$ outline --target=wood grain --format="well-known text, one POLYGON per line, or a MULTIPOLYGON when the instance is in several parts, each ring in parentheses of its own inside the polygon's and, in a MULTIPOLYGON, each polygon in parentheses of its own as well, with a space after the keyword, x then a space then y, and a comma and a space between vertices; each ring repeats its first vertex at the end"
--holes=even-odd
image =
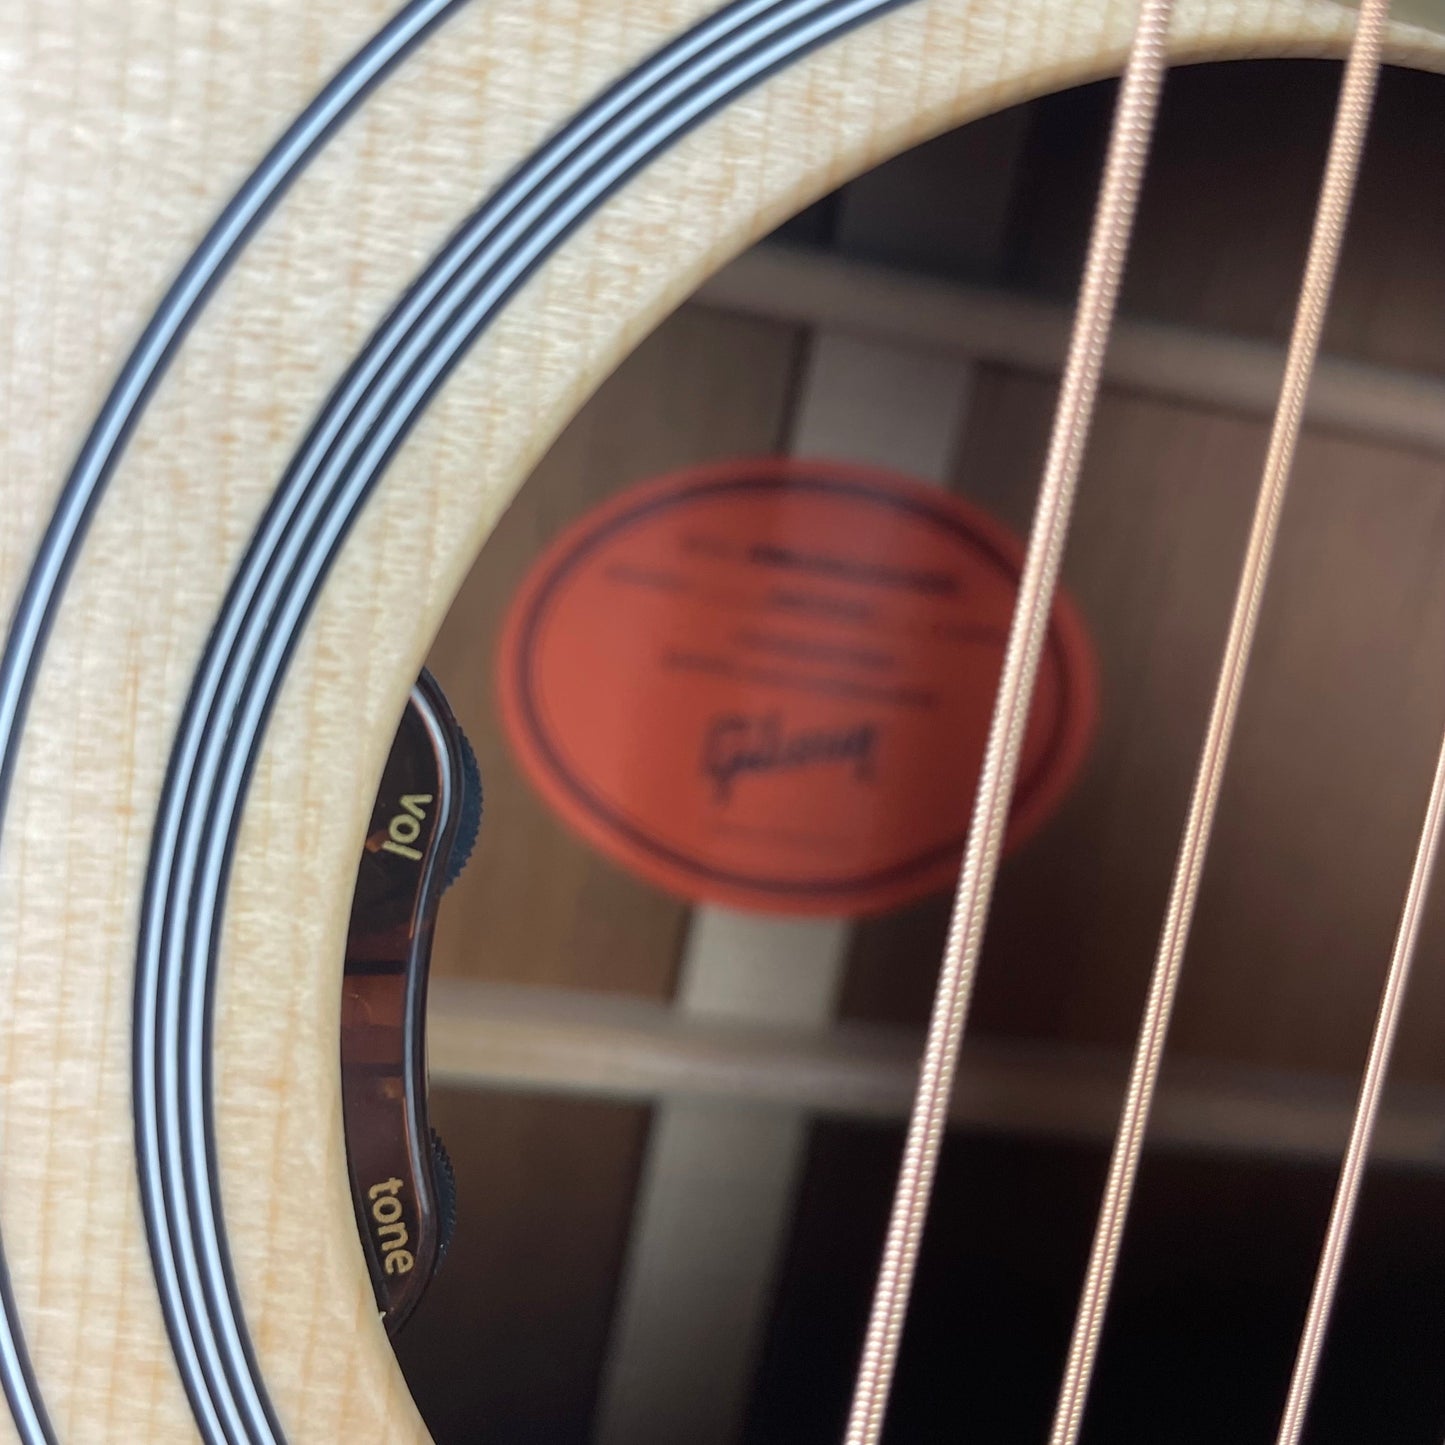
POLYGON ((602 386, 539 464, 500 520, 457 595, 427 658, 478 754, 492 826, 484 828, 464 883, 451 894, 440 920, 433 966, 439 974, 667 996, 671 992, 688 912, 686 904, 619 870, 568 831, 520 775, 499 725, 493 689, 495 645, 504 610, 538 552, 583 511, 628 484, 719 456, 772 452, 780 446, 803 343, 799 329, 685 306, 648 337, 602 386))
MULTIPOLYGON (((130 988, 148 839, 176 722, 224 588, 291 452, 349 358, 468 210, 579 105, 709 8, 700 0, 497 0, 465 7, 345 124, 267 222, 189 336, 140 425, 97 513, 38 673, 0 851, 0 937, 4 937, 0 1230, 39 1385, 66 1442, 195 1438, 157 1305, 133 1170, 130 1093, 130 988)), ((290 668, 249 793, 227 900, 216 1011, 216 1118, 224 1214, 257 1360, 288 1439, 420 1441, 425 1434, 370 1305, 346 1191, 338 1108, 336 1003, 347 895, 372 790, 406 690, 452 597, 509 497, 578 407, 626 353, 709 272, 791 211, 884 156, 971 116, 1115 68, 1126 36, 1129 5, 1045 0, 911 5, 812 55, 732 105, 632 181, 525 286, 432 403, 344 546, 290 668)), ((318 85, 385 17, 383 5, 74 1, 5 11, 1 200, 6 226, 0 391, 7 403, 0 598, 11 604, 83 431, 161 289, 245 173, 318 85)), ((1350 16, 1325 0, 1195 0, 1180 7, 1179 56, 1337 51, 1350 16)), ((1436 39, 1400 31, 1399 58, 1438 64, 1436 39)))

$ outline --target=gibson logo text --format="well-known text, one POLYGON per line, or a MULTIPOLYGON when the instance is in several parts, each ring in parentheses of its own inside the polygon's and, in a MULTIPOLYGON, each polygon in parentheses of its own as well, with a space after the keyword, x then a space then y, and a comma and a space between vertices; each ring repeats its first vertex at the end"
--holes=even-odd
POLYGON ((796 770, 826 764, 851 764, 854 778, 871 782, 878 735, 876 725, 868 722, 833 728, 808 728, 789 732, 779 711, 758 715, 720 714, 710 720, 705 731, 701 761, 704 774, 712 780, 716 801, 724 803, 730 800, 734 784, 744 775, 796 770))

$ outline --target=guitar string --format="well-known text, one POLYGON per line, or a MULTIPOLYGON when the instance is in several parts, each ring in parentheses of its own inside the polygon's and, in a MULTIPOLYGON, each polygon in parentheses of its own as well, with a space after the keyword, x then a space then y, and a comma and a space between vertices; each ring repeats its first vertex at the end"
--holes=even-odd
POLYGON ((1445 829, 1445 743, 1443 739, 1432 788, 1397 934, 1347 1148, 1341 1170, 1278 1436, 1278 1445, 1298 1445, 1304 1427, 1372 1139, 1442 833, 1445 829))
POLYGON ((1077 308, 1035 514, 993 714, 904 1149, 846 1428, 846 1445, 875 1445, 881 1434, 928 1207, 975 973, 1043 642, 1046 635, 1077 482, 1092 417, 1165 69, 1171 0, 1142 0, 1115 110, 1077 308))
POLYGON ((1380 61, 1389 0, 1364 0, 1343 79, 1281 386, 1246 553, 1148 995, 1050 1436, 1050 1445, 1075 1445, 1080 1431, 1165 1042, 1268 571, 1366 133, 1380 61))

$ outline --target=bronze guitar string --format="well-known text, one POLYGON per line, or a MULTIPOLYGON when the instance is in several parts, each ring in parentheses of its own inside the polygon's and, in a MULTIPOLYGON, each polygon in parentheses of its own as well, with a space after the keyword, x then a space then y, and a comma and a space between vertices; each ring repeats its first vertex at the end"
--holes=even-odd
POLYGON ((1375 1027, 1350 1136, 1335 1195, 1278 1437, 1279 1445, 1297 1445, 1304 1426, 1371 1143, 1428 894, 1445 826, 1445 745, 1443 741, 1375 1027))
MULTIPOLYGON (((1144 2, 1119 99, 1075 326, 1030 544, 1030 564, 1046 579, 1042 589, 1021 588, 946 948, 848 1428, 847 1445, 876 1445, 882 1425, 937 1159, 1012 783, 1012 771, 1033 685, 1028 645, 1046 624, 1073 491, 1096 389, 1162 74, 1169 5, 1144 2)), ((1365 0, 1348 60, 1259 496, 1151 985, 1050 1437, 1050 1445, 1076 1445, 1130 1201, 1259 610, 1364 142, 1381 56, 1389 0, 1365 0)), ((1443 747, 1282 1425, 1279 1445, 1297 1445, 1328 1320, 1445 813, 1445 754, 1443 747)))
POLYGON ((1165 919, 1112 1156, 1050 1438, 1050 1445, 1075 1445, 1081 1426, 1169 1025, 1270 564, 1373 101, 1389 0, 1365 0, 1345 69, 1328 156, 1252 526, 1172 884, 1165 919))
MULTIPOLYGON (((1117 290, 1162 71, 1169 6, 1145 1, 1118 105, 1075 327, 1030 545, 1030 562, 1047 581, 1039 591, 1021 589, 941 973, 848 1427, 847 1445, 875 1445, 880 1434, 933 1178, 1012 784, 1012 772, 1034 681, 1026 648, 1048 619, 1055 573, 1117 290), (1108 300, 1091 306, 1091 282, 1108 300), (1068 438, 1078 438, 1076 455, 1068 456, 1068 438)), ((1389 5, 1386 0, 1365 0, 1351 47, 1256 510, 1149 994, 1053 1423, 1050 1445, 1077 1443, 1157 1078, 1264 587, 1370 115, 1389 5)), ((1438 842, 1445 777, 1442 751, 1358 1108, 1279 1436, 1280 1445, 1298 1445, 1335 1288, 1438 842)))
POLYGON ((1042 646, 1049 625, 1060 566, 1164 74, 1171 0, 1144 0, 1117 100, 1076 314, 975 801, 967 845, 952 914, 846 1431, 846 1445, 876 1445, 881 1436, 946 1121, 958 1057, 1011 802, 1042 646))

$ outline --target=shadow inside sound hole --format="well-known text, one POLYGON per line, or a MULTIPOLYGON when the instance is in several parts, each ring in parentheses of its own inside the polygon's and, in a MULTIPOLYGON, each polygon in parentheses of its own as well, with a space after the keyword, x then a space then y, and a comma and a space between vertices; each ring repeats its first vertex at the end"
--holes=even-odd
MULTIPOLYGON (((396 1346, 408 1380, 439 1445, 588 1445, 592 1429, 648 1115, 641 1107, 439 1090, 432 1106, 455 1149, 461 1199, 457 1243, 440 1276, 396 1346)), ((1144 1165, 1083 1438, 1094 1445, 1268 1445, 1274 1436, 1334 1181, 1333 1166, 1155 1152, 1144 1165)), ((894 1445, 972 1438, 998 1445, 1034 1445, 1046 1437, 1105 1163, 1102 1147, 980 1136, 952 1136, 945 1150, 886 1438, 894 1445)), ((804 1177, 749 1409, 746 1445, 836 1445, 840 1435, 902 1134, 896 1128, 825 1122, 813 1127, 804 1177)), ((1445 1176, 1381 1168, 1368 1181, 1307 1436, 1312 1445, 1433 1441, 1445 1434, 1445 1230, 1445 1176)))
MULTIPOLYGON (((1432 617, 1437 483, 1386 451, 1325 458, 1311 495, 1321 509, 1295 562, 1295 593, 1323 622, 1308 634, 1309 685, 1275 706, 1294 733, 1253 755, 1249 843, 1284 818, 1279 857, 1310 857, 1321 871, 1266 909, 1243 888, 1185 977, 1184 1015, 1194 979, 1216 979, 1198 998, 1228 1024, 1215 1036, 1196 1023, 1192 1046, 1248 1055, 1271 1019, 1312 1011, 1301 1041, 1280 1030, 1290 1065, 1355 1075, 1364 1043, 1348 997, 1365 958, 1384 958, 1403 880, 1388 867, 1365 877, 1395 823, 1365 804, 1414 756, 1395 739, 1363 746, 1384 685, 1366 684, 1363 618, 1405 608, 1432 617), (1366 514, 1423 549, 1363 576, 1350 611, 1331 611, 1315 581, 1366 514), (1308 813, 1256 802, 1305 771, 1316 794, 1308 813), (1306 960, 1263 1006, 1244 991, 1290 958, 1306 960), (1337 679, 1338 733, 1325 732, 1319 688, 1337 679), (1322 977, 1342 983, 1333 1009, 1317 993, 1322 977)), ((433 1109, 458 1163, 459 1237, 441 1276, 397 1346, 408 1380, 440 1445, 589 1445, 649 1122, 645 1107, 438 1090, 433 1109)), ((1264 1445, 1273 1441, 1333 1186, 1336 1166, 1150 1152, 1145 1159, 1084 1436, 1091 1445, 1264 1445)), ((890 1422, 891 1445, 974 1439, 993 1445, 1041 1445, 1046 1436, 1104 1169, 1103 1147, 955 1135, 946 1148, 890 1422)), ((1276 340, 1286 326, 1336 70, 1251 64, 1173 76, 1125 304, 1134 315, 1276 340)), ((1076 980, 1151 954, 1206 697, 1183 698, 1176 681, 1149 694, 1173 722, 1149 727, 1129 806, 1162 822, 1147 844, 1133 818, 1107 872, 1071 866, 1083 826, 1062 825, 1032 856, 1074 896, 1045 910, 1034 887, 1004 885, 989 935, 1016 945, 981 977, 977 1032, 1125 1045, 1143 985, 1110 971, 1104 1005, 1084 1007, 1076 980)), ((899 1148, 899 1129, 827 1122, 815 1125, 750 1403, 747 1445, 837 1445, 899 1148)), ((1308 1430, 1309 1445, 1437 1443, 1445 1434, 1445 1174, 1377 1168, 1369 1176, 1308 1430)), ((1383 365, 1442 368, 1438 327, 1406 324, 1438 313, 1439 192, 1418 139, 1445 110, 1437 81, 1387 74, 1340 295, 1347 325, 1330 344, 1383 365)), ((1108 92, 1095 86, 1042 102, 1001 285, 1063 302, 1071 295, 1092 200, 1108 92)), ((1191 547, 1220 561, 1185 578, 1180 546, 1158 591, 1115 596, 1113 552, 1097 550, 1092 615, 1103 645, 1120 647, 1112 678, 1176 677, 1181 642, 1199 650, 1198 688, 1206 688, 1217 645, 1203 638, 1211 607, 1221 629, 1242 526, 1212 507, 1188 513, 1191 547), (1188 622, 1151 643, 1135 622, 1158 614, 1188 622)), ((855 958, 849 1017, 919 1023, 938 949, 905 918, 855 958)), ((1028 471, 1016 454, 1047 415, 1034 382, 995 370, 982 395, 1012 400, 975 471, 985 478, 1028 471)), ((1184 422, 1172 409, 1173 469, 1226 424, 1204 407, 1184 422)), ((941 273, 936 255, 875 238, 861 259, 941 273)), ((1080 519, 1102 537, 1128 498, 1084 490, 1080 519)), ((799 220, 787 240, 820 245, 834 230, 825 206, 799 220)), ((969 204, 973 191, 947 170, 926 211, 969 204)), ((1408 1074, 1438 1080, 1434 1034, 1416 1036, 1408 1074)), ((621 481, 603 469, 592 430, 584 434, 588 484, 599 492, 621 481)), ((1433 749, 1438 708, 1418 696, 1390 722, 1418 720, 1433 749)), ((1229 432, 1241 486, 1254 465, 1244 429, 1229 432)), ((1152 403, 1120 419, 1115 438, 1160 419, 1152 403)), ((1398 686, 1400 657, 1373 646, 1390 687, 1398 686)), ((1428 994, 1414 1017, 1431 1030, 1442 1015, 1428 994)), ((495 916, 486 935, 494 957, 509 951, 495 916)), ((650 372, 638 417, 658 410, 650 372)), ((1129 480, 1122 441, 1107 473, 1129 480)), ((1143 704, 1115 692, 1113 718, 1143 704)), ((647 471, 628 448, 618 474, 647 471)), ((1227 501, 1213 460, 1208 496, 1227 501)))
MULTIPOLYGON (((1336 1175, 1334 1166, 1157 1152, 1144 1161, 1083 1438, 1092 1445, 1266 1445, 1274 1440, 1336 1175)), ((1031 1445, 1046 1440, 1106 1164, 1103 1148, 975 1137, 952 1139, 945 1149, 886 1438, 894 1444, 960 1439, 1031 1445)), ((1445 1343, 1445 1178, 1430 1172, 1380 1169, 1368 1182, 1311 1416, 1310 1445, 1437 1440, 1445 1429, 1445 1389, 1437 1366, 1445 1343)), ((900 1143, 897 1130, 826 1124, 817 1129, 772 1329, 756 1388, 748 1442, 835 1442, 841 1437, 848 1386, 900 1143)))

